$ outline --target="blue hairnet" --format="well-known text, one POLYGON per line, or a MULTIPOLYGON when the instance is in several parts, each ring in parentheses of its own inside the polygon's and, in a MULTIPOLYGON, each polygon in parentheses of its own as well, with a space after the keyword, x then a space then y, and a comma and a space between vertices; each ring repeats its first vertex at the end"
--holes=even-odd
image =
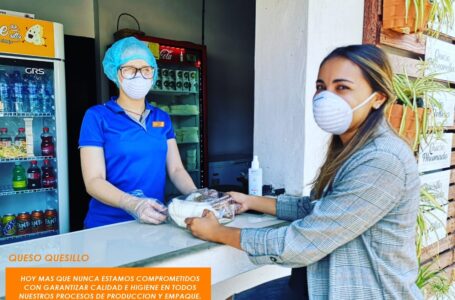
POLYGON ((156 61, 153 55, 150 50, 145 43, 133 37, 127 37, 116 42, 108 49, 104 57, 103 62, 103 66, 104 72, 109 79, 111 80, 119 87, 118 77, 117 74, 119 67, 128 62, 132 60, 141 59, 154 68, 154 73, 153 84, 155 83, 158 73, 158 69, 156 61))

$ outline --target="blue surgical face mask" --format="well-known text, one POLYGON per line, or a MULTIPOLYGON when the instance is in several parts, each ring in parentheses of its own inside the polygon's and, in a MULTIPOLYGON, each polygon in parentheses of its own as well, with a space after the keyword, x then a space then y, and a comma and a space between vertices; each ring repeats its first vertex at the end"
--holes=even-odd
POLYGON ((341 97, 329 91, 323 91, 314 96, 313 102, 313 112, 315 121, 322 130, 336 135, 340 135, 346 132, 349 128, 353 119, 353 113, 371 101, 376 92, 371 95, 361 103, 354 108, 351 108, 349 104, 341 97))
POLYGON ((147 94, 150 90, 152 86, 152 79, 144 79, 139 73, 137 76, 131 79, 124 79, 121 83, 121 87, 127 96, 132 99, 136 100, 140 100, 144 99, 147 94))

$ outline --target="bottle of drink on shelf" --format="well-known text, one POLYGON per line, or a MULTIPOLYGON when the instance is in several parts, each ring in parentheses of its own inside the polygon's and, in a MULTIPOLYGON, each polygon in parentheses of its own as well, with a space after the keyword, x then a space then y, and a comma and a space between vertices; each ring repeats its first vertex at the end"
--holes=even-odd
POLYGON ((45 156, 54 156, 54 144, 52 135, 50 135, 48 127, 44 127, 41 136, 42 141, 41 146, 42 155, 45 156))
POLYGON ((41 168, 42 172, 42 187, 45 188, 55 188, 56 184, 55 174, 52 166, 49 160, 45 159, 41 168))
POLYGON ((19 72, 14 72, 13 80, 14 92, 16 103, 16 112, 29 112, 29 106, 28 89, 22 80, 23 80, 19 72))
POLYGON ((10 147, 12 144, 12 138, 8 135, 8 131, 7 128, 0 128, 0 146, 5 147, 10 147))
POLYGON ((18 131, 18 133, 14 139, 14 145, 20 149, 25 155, 26 151, 26 141, 25 128, 19 128, 18 131))
POLYGON ((27 188, 30 189, 36 189, 41 188, 41 171, 39 167, 37 165, 37 161, 33 159, 30 163, 30 166, 27 171, 27 188))
POLYGON ((38 85, 37 78, 30 78, 27 85, 28 87, 28 92, 30 104, 30 111, 33 113, 38 113, 42 112, 42 105, 41 107, 42 100, 40 95, 38 92, 38 85))
POLYGON ((9 91, 10 91, 10 87, 8 85, 8 78, 5 76, 1 76, 0 79, 0 101, 2 102, 3 106, 3 111, 6 112, 15 112, 13 98, 9 91))
POLYGON ((17 191, 21 190, 25 190, 27 187, 27 182, 26 177, 25 170, 20 163, 21 162, 16 162, 13 171, 13 181, 12 179, 13 186, 13 190, 17 191))
POLYGON ((47 98, 46 91, 46 80, 45 78, 41 78, 37 83, 37 92, 41 97, 41 110, 43 113, 47 113, 48 111, 48 109, 46 105, 46 96, 47 98))
POLYGON ((43 96, 43 103, 42 112, 47 113, 52 112, 54 103, 54 92, 52 78, 51 77, 44 81, 41 83, 41 87, 44 91, 43 96))

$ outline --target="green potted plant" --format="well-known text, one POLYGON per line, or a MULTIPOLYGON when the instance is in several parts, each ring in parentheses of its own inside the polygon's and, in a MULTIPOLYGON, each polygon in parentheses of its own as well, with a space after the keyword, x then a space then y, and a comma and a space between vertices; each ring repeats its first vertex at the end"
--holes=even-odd
POLYGON ((405 34, 416 33, 420 35, 425 31, 429 30, 433 35, 437 35, 442 27, 450 25, 453 20, 454 12, 454 0, 383 0, 383 29, 391 29, 405 34))
MULTIPOLYGON (((438 261, 439 256, 437 255, 432 262, 425 265, 421 264, 422 251, 423 247, 423 241, 428 239, 428 233, 432 228, 433 226, 429 220, 428 215, 432 216, 433 218, 442 223, 442 220, 438 220, 436 216, 431 211, 443 210, 440 204, 432 192, 425 187, 422 187, 420 191, 420 202, 417 220, 416 249, 419 268, 418 269, 418 275, 416 280, 416 284, 424 293, 426 297, 435 296, 437 300, 448 293, 451 281, 439 270, 433 267, 434 263, 438 261)), ((439 248, 439 240, 437 243, 437 248, 439 248)))
POLYGON ((439 92, 453 92, 449 86, 437 80, 438 73, 432 73, 426 74, 428 65, 421 61, 417 78, 412 78, 406 74, 395 74, 393 78, 393 87, 398 100, 387 108, 386 115, 389 122, 399 135, 406 139, 409 143, 414 151, 417 151, 423 137, 426 141, 429 136, 439 138, 442 136, 444 129, 442 125, 437 123, 434 117, 434 111, 442 109, 442 105, 435 96, 439 92), (432 123, 428 122, 430 114, 433 114, 432 123))
POLYGON ((430 10, 428 18, 428 30, 431 36, 438 36, 442 28, 445 26, 447 27, 452 25, 454 20, 454 16, 455 0, 434 0, 430 10))

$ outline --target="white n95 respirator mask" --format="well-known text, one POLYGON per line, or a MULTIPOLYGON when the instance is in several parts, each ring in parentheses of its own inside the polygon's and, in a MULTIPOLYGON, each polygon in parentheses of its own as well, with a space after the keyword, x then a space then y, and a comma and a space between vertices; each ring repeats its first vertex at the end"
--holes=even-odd
POLYGON ((375 94, 375 92, 354 108, 351 108, 347 101, 346 101, 341 97, 329 91, 323 91, 314 96, 313 101, 313 112, 314 118, 318 126, 323 130, 336 135, 340 135, 346 132, 349 128, 352 122, 354 112, 362 107, 370 101, 375 94))
POLYGON ((121 82, 121 86, 126 95, 132 99, 139 100, 144 98, 150 90, 152 86, 152 80, 150 79, 145 79, 140 75, 130 79, 125 79, 121 82))

